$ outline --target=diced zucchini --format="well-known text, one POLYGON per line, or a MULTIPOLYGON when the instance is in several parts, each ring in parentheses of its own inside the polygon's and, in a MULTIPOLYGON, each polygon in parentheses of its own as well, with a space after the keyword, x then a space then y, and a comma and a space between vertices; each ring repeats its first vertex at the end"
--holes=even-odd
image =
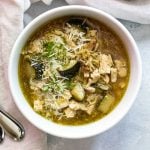
POLYGON ((80 62, 79 62, 75 60, 71 60, 69 64, 61 69, 62 70, 58 70, 61 76, 67 77, 70 78, 74 77, 78 72, 80 68, 80 62))
POLYGON ((81 101, 84 99, 85 93, 84 89, 83 88, 80 83, 77 83, 73 88, 71 92, 72 95, 76 100, 81 101))
POLYGON ((115 100, 113 96, 109 94, 107 94, 102 101, 99 106, 98 109, 100 111, 103 113, 108 113, 108 111, 109 111, 111 107, 114 102, 114 100, 115 100))
POLYGON ((110 86, 105 84, 98 83, 97 86, 99 88, 106 91, 109 90, 110 86))
POLYGON ((31 67, 30 63, 26 61, 25 64, 25 76, 30 79, 31 78, 33 78, 34 79, 36 75, 35 71, 33 67, 31 67))

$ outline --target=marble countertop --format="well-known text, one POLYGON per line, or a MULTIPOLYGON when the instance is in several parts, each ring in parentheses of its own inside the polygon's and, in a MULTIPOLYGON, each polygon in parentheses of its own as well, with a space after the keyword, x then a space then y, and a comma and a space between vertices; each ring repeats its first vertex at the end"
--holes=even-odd
MULTIPOLYGON (((128 113, 119 123, 109 130, 101 134, 91 138, 74 140, 70 139, 66 139, 55 137, 51 135, 48 135, 48 140, 49 150, 134 150, 132 149, 141 150, 150 150, 150 25, 143 25, 135 23, 122 20, 119 20, 130 32, 134 38, 137 43, 142 58, 143 74, 142 84, 139 93, 133 106, 128 113)), ((49 6, 47 6, 41 2, 34 3, 25 13, 24 20, 25 25, 27 24, 34 18, 40 14, 50 9, 64 5, 67 5, 64 0, 56 0, 49 6)))

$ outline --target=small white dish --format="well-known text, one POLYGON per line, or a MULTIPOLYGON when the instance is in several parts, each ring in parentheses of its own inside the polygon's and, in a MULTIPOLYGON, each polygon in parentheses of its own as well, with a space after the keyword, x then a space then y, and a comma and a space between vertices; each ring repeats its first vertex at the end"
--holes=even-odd
POLYGON ((19 109, 22 113, 33 125, 47 133, 57 136, 67 138, 83 138, 93 136, 101 133, 107 130, 113 126, 121 120, 125 115, 131 107, 135 99, 140 87, 142 74, 141 58, 136 44, 130 33, 128 31, 122 24, 110 15, 104 12, 94 8, 83 6, 71 5, 73 6, 65 6, 53 9, 42 14, 36 18, 30 23, 26 27, 20 35, 16 41, 12 50, 10 58, 8 74, 9 78, 10 88, 15 102, 19 109), (128 87, 125 94, 120 102, 114 110, 105 117, 95 122, 88 124, 77 126, 68 126, 57 124, 46 119, 35 113, 28 103, 23 94, 20 87, 18 77, 18 65, 19 61, 20 53, 23 47, 31 35, 40 27, 47 22, 56 18, 64 16, 71 16, 69 15, 87 16, 102 22, 112 29, 121 39, 126 47, 130 62, 130 77, 128 87))

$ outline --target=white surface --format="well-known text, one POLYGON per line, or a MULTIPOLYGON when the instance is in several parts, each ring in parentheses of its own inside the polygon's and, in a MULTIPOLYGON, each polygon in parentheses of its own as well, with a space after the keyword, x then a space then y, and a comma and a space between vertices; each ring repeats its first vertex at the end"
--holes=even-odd
MULTIPOLYGON (((50 135, 48 135, 49 150, 134 150, 132 149, 141 150, 150 150, 150 102, 149 98, 150 92, 150 40, 150 25, 143 25, 129 22, 125 21, 121 21, 127 28, 131 33, 138 44, 143 61, 143 79, 141 88, 137 98, 133 106, 129 112, 123 120, 110 130, 100 135, 91 138, 79 140, 71 140, 60 138, 55 137, 50 135)), ((25 23, 27 23, 35 17, 43 12, 57 6, 66 5, 65 1, 57 0, 50 6, 46 6, 39 2, 35 4, 26 12, 25 17, 25 23)))

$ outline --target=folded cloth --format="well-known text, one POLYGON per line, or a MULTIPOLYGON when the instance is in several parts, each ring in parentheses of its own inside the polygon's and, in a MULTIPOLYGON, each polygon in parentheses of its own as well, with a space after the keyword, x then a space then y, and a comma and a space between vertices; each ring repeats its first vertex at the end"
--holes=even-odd
POLYGON ((94 7, 104 11, 112 15, 117 18, 128 20, 135 22, 141 23, 144 24, 150 24, 150 0, 66 0, 69 4, 73 4, 86 5, 94 7))
MULTIPOLYGON (((69 4, 78 5, 85 5, 94 7, 104 11, 114 16, 114 17, 122 19, 127 20, 144 24, 150 24, 150 0, 67 0, 65 1, 69 4)), ((50 4, 52 0, 41 0, 46 4, 50 4)), ((34 1, 40 1, 38 0, 31 0, 34 1)))
POLYGON ((15 142, 9 138, 5 138, 4 143, 0 145, 0 149, 3 150, 46 150, 47 148, 47 135, 41 131, 31 125, 21 114, 18 110, 13 102, 10 92, 8 84, 7 74, 9 57, 12 47, 18 35, 21 31, 23 28, 23 13, 26 6, 26 9, 29 5, 29 2, 25 4, 23 0, 0 0, 0 105, 7 111, 14 116, 22 123, 25 128, 26 133, 25 137, 22 142, 21 140, 20 142, 15 142))
MULTIPOLYGON (((131 21, 143 24, 150 24, 150 0, 65 0, 68 4, 73 5, 84 5, 91 6, 104 11, 112 15, 117 18, 131 21)), ((49 5, 54 0, 42 0, 45 4, 49 5)), ((40 0, 30 0, 31 2, 35 2, 40 1, 40 0)))

